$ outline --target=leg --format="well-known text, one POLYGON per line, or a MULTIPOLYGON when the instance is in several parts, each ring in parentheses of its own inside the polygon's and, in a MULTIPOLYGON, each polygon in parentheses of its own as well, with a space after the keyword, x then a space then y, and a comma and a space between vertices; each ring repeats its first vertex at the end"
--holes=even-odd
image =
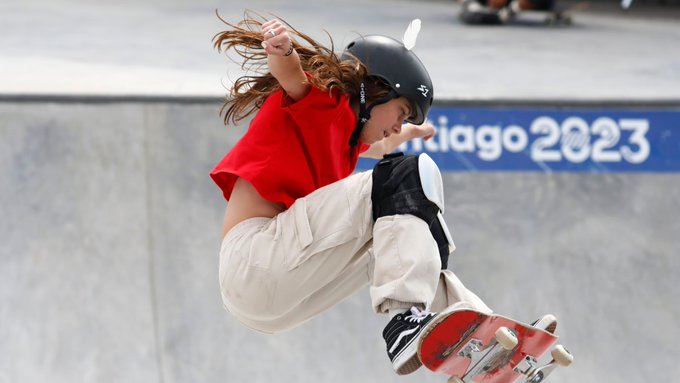
POLYGON ((412 156, 397 156, 387 156, 373 171, 373 216, 376 221, 374 229, 375 269, 371 295, 375 312, 391 312, 397 309, 412 310, 394 316, 383 332, 389 356, 397 373, 406 374, 413 372, 421 365, 416 354, 418 337, 429 321, 436 318, 437 314, 422 310, 433 306, 446 307, 453 305, 477 307, 488 310, 481 300, 463 286, 453 273, 447 270, 440 271, 448 259, 449 254, 455 247, 442 215, 444 208, 442 179, 438 169, 428 155, 412 156))
POLYGON ((373 189, 371 195, 373 215, 373 219, 377 221, 381 217, 410 214, 419 218, 427 224, 431 233, 437 244, 443 268, 447 267, 448 256, 455 248, 452 238, 442 215, 445 208, 443 188, 443 183, 440 172, 436 164, 428 155, 424 154, 417 156, 405 156, 401 153, 386 156, 376 166, 373 173, 373 189))
POLYGON ((373 307, 377 313, 386 313, 392 310, 399 309, 406 310, 413 306, 423 309, 430 306, 435 295, 441 266, 437 245, 430 233, 427 223, 412 215, 396 215, 379 218, 374 227, 374 239, 375 267, 373 283, 370 290, 373 307))
POLYGON ((435 296, 432 304, 431 311, 440 312, 445 310, 450 311, 456 309, 471 309, 486 313, 491 313, 492 311, 478 296, 471 291, 467 289, 454 273, 449 270, 442 270, 439 279, 435 296))
POLYGON ((336 304, 368 284, 373 266, 372 256, 370 252, 373 223, 371 216, 371 172, 352 176, 320 189, 304 198, 299 199, 286 211, 271 219, 257 218, 243 222, 232 229, 224 239, 221 252, 220 279, 223 300, 228 310, 243 323, 250 327, 263 332, 280 332, 298 325, 336 304))

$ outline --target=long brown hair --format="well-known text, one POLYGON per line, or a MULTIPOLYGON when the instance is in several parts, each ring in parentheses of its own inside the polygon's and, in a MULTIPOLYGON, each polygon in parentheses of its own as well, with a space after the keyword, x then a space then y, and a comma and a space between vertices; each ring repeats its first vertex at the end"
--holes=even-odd
MULTIPOLYGON (((274 76, 265 70, 267 62, 267 55, 261 45, 263 41, 261 27, 266 18, 251 11, 246 11, 243 20, 235 24, 226 21, 216 12, 219 19, 230 28, 213 36, 213 46, 221 53, 232 49, 244 59, 240 67, 248 73, 236 80, 220 112, 225 124, 231 122, 235 124, 253 113, 260 108, 266 97, 280 89, 280 85, 274 76)), ((310 74, 311 85, 329 93, 335 89, 347 95, 352 100, 357 98, 361 81, 367 77, 366 67, 357 60, 341 61, 335 53, 332 39, 329 34, 331 48, 327 48, 310 37, 294 28, 283 19, 277 18, 287 25, 290 34, 306 42, 306 46, 292 38, 291 41, 300 58, 302 69, 310 74)), ((373 99, 381 97, 389 91, 386 84, 375 79, 367 84, 367 99, 373 99)))

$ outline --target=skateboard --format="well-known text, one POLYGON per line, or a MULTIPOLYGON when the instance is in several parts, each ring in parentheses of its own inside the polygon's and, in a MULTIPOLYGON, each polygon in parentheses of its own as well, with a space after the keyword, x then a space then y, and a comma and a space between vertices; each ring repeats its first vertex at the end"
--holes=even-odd
POLYGON ((486 314, 472 310, 462 310, 453 312, 437 323, 433 323, 425 329, 426 333, 419 341, 418 355, 423 364, 431 370, 450 376, 449 382, 512 383, 524 376, 527 383, 540 383, 558 366, 568 366, 573 360, 572 356, 562 345, 556 345, 558 337, 551 332, 495 314, 486 314), (552 360, 545 365, 539 366, 538 360, 552 348, 552 360))
POLYGON ((581 11, 587 9, 589 6, 589 2, 585 1, 581 1, 568 6, 556 5, 548 14, 544 19, 544 23, 548 25, 572 25, 573 20, 571 15, 575 12, 581 11))
MULTIPOLYGON (((549 9, 520 9, 518 1, 508 1, 509 4, 499 9, 493 9, 477 0, 463 0, 459 17, 465 24, 507 24, 518 20, 522 15, 544 15, 543 24, 553 26, 570 26, 573 22, 572 13, 586 9, 589 5, 588 1, 583 1, 567 6, 556 4, 549 9)), ((530 21, 533 17, 529 16, 530 21)))
POLYGON ((544 19, 544 23, 547 25, 571 25, 573 22, 571 15, 567 13, 567 10, 561 9, 555 9, 548 14, 544 19))

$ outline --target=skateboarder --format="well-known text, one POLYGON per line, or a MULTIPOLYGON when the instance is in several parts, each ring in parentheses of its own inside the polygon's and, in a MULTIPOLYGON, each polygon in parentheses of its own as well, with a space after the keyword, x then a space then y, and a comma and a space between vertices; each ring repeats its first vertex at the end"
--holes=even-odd
POLYGON ((412 28, 404 43, 385 36, 363 36, 356 39, 339 55, 281 21, 249 17, 236 25, 224 21, 228 28, 214 37, 217 50, 233 50, 242 57, 245 66, 265 64, 264 69, 237 79, 222 110, 225 123, 236 122, 255 114, 247 132, 216 166, 210 174, 228 202, 224 219, 219 272, 222 299, 227 310, 247 327, 266 333, 277 333, 299 325, 369 285, 373 311, 390 315, 383 333, 389 358, 397 374, 410 374, 421 365, 416 353, 418 338, 425 323, 436 321, 439 312, 461 306, 487 312, 492 311, 445 266, 454 245, 442 215, 444 207, 442 181, 438 168, 428 156, 387 156, 371 171, 353 174, 359 155, 382 158, 408 139, 419 138, 430 139, 436 131, 426 119, 433 97, 433 86, 427 71, 412 49, 418 28, 412 28))
POLYGON ((559 13, 556 9, 555 0, 465 0, 462 5, 459 17, 465 24, 493 24, 506 23, 512 20, 518 14, 523 11, 544 11, 549 12, 554 11, 555 15, 559 13))

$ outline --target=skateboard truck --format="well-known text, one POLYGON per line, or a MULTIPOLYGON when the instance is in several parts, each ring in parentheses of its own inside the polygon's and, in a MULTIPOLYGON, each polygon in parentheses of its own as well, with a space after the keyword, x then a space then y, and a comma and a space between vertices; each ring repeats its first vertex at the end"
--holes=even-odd
POLYGON ((507 363, 512 354, 512 350, 517 346, 518 341, 514 333, 505 327, 499 328, 494 337, 489 344, 485 346, 482 341, 475 339, 471 339, 458 353, 459 356, 471 359, 470 366, 461 379, 453 380, 453 382, 471 382, 474 377, 488 372, 507 363))
MULTIPOLYGON (((518 344, 518 340, 513 331, 501 326, 496 333, 490 344, 486 346, 479 339, 472 339, 461 348, 457 355, 471 360, 469 368, 461 378, 454 377, 448 382, 461 383, 469 383, 477 375, 488 373, 498 367, 508 363, 513 353, 518 344)), ((557 366, 568 366, 573 360, 572 356, 563 346, 559 345, 551 351, 552 360, 544 366, 538 367, 538 360, 530 355, 525 355, 524 359, 514 367, 514 371, 527 377, 525 383, 540 383, 555 370, 557 366)))
POLYGON ((527 376, 526 383, 540 383, 546 377, 555 369, 556 365, 552 362, 545 366, 537 368, 536 367, 538 363, 537 359, 529 355, 528 355, 513 369, 517 372, 526 376, 527 376))
POLYGON ((513 370, 526 376, 527 376, 526 383, 540 383, 555 370, 557 366, 567 367, 572 363, 573 357, 563 346, 558 345, 551 351, 552 360, 544 366, 536 367, 538 363, 537 359, 529 355, 526 356, 513 370))
POLYGON ((472 339, 463 348, 458 354, 460 356, 472 359, 472 356, 475 355, 485 348, 482 342, 476 339, 472 339))

